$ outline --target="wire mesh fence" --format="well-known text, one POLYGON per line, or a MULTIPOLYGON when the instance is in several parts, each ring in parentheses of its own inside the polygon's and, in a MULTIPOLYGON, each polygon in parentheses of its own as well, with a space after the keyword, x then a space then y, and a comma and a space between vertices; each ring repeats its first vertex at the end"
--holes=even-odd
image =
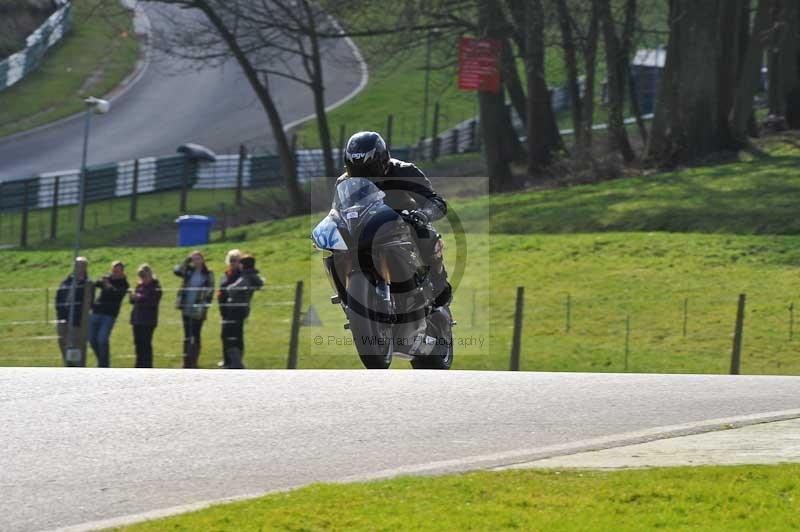
MULTIPOLYGON (((727 297, 710 297, 701 293, 668 294, 640 299, 601 297, 578 294, 542 295, 529 291, 520 322, 519 368, 523 370, 609 372, 697 373, 729 374, 736 327, 738 293, 727 297)), ((296 284, 269 285, 255 295, 245 329, 245 362, 248 368, 285 368, 290 355, 292 320, 300 320, 295 356, 300 368, 360 368, 341 307, 327 303, 330 289, 312 283, 312 288, 302 295, 300 308, 295 308, 296 284)), ((462 288, 455 295, 451 310, 457 323, 453 331, 456 369, 509 370, 516 310, 514 291, 462 288)), ((61 362, 57 341, 54 305, 55 287, 0 289, 0 366, 58 366, 61 362)), ((796 333, 794 301, 752 296, 747 300, 742 329, 741 374, 800 374, 800 344, 796 333)), ((166 288, 162 299, 159 323, 154 338, 156 367, 181 367, 183 331, 180 313, 173 304, 177 289, 166 288)), ((111 338, 111 365, 118 367, 133 367, 135 355, 127 305, 123 307, 111 338)), ((212 307, 202 331, 201 367, 214 367, 222 357, 219 313, 212 307)))

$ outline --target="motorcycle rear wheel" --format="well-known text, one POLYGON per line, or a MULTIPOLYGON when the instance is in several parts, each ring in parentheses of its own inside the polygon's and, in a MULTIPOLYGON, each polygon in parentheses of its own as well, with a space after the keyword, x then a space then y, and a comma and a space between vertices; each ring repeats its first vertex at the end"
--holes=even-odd
POLYGON ((448 307, 442 307, 429 317, 441 334, 437 338, 437 344, 431 354, 426 356, 417 357, 412 360, 411 364, 414 369, 443 370, 449 370, 452 364, 453 359, 452 319, 448 307))

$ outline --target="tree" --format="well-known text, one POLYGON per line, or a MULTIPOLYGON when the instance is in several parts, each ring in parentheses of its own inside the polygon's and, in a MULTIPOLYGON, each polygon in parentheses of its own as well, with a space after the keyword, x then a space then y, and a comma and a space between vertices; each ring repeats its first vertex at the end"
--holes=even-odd
MULTIPOLYGON (((502 88, 498 93, 486 92, 479 92, 480 123, 486 156, 487 169, 490 179, 490 190, 499 192, 513 189, 513 182, 510 163, 518 156, 515 149, 520 143, 511 125, 509 112, 505 102, 504 92, 502 88)), ((509 28, 500 6, 496 0, 479 0, 478 9, 478 31, 480 37, 505 41, 509 28)))
POLYGON ((769 51, 769 108, 771 114, 785 117, 791 128, 800 128, 800 6, 796 0, 775 0, 772 6, 774 18, 775 30, 772 34, 772 41, 769 51))
POLYGON ((632 40, 633 24, 636 14, 636 0, 626 0, 625 19, 622 37, 617 34, 616 25, 611 11, 610 0, 596 0, 598 4, 598 13, 603 32, 606 51, 606 59, 608 78, 608 130, 613 148, 620 153, 626 162, 632 162, 635 158, 627 133, 624 122, 624 107, 626 90, 628 86, 629 74, 630 49, 632 40))
MULTIPOLYGON (((223 62, 232 57, 239 64, 266 113, 285 175, 293 212, 304 211, 304 203, 298 182, 295 159, 279 111, 270 91, 269 80, 275 77, 282 77, 306 86, 312 92, 320 139, 323 150, 326 174, 333 179, 336 174, 332 156, 333 152, 324 99, 323 59, 328 49, 332 48, 326 41, 343 38, 343 32, 320 4, 305 0, 158 0, 159 3, 197 10, 203 15, 187 25, 183 18, 180 25, 170 23, 158 31, 156 45, 168 53, 192 59, 199 68, 208 63, 223 62)), ((335 0, 329 0, 324 6, 331 8, 338 4, 335 0)))
POLYGON ((567 76, 567 87, 570 98, 570 109, 572 117, 576 153, 579 158, 588 153, 592 142, 592 131, 594 108, 597 50, 599 31, 598 3, 594 1, 588 3, 589 10, 579 11, 586 4, 578 2, 569 3, 565 0, 556 0, 556 9, 567 76), (583 63, 584 81, 580 80, 580 68, 579 55, 583 63))
MULTIPOLYGON (((730 113, 730 122, 731 132, 737 145, 741 147, 748 145, 748 136, 749 124, 753 115, 753 100, 757 90, 763 62, 764 51, 768 36, 771 22, 773 0, 759 0, 753 25, 752 33, 746 40, 746 47, 739 71, 730 113)), ((749 13, 748 15, 747 26, 742 29, 742 33, 749 32, 749 13)))
POLYGON ((726 119, 727 115, 721 116, 720 93, 720 74, 721 46, 720 25, 722 4, 727 0, 670 0, 670 30, 666 63, 663 74, 655 116, 647 149, 648 159, 658 165, 670 166, 701 159, 713 153, 735 149, 726 119))

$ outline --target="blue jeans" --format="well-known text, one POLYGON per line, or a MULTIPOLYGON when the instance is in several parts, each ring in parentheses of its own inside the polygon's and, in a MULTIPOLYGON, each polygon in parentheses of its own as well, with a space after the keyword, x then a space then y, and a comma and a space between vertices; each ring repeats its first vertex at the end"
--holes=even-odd
POLYGON ((112 316, 101 314, 92 314, 90 319, 89 328, 89 342, 96 355, 98 363, 98 367, 110 367, 110 338, 111 332, 117 318, 112 316))

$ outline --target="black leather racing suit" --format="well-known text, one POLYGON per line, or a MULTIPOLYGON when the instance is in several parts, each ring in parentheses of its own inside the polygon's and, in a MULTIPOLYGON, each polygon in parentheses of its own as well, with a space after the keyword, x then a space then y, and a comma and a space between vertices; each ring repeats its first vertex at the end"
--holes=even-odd
MULTIPOLYGON (((384 202, 398 213, 405 210, 410 212, 415 210, 424 213, 429 223, 423 225, 415 223, 410 219, 406 218, 415 225, 418 245, 423 259, 429 267, 437 306, 448 304, 451 299, 451 288, 448 282, 442 254, 443 242, 431 223, 445 216, 447 212, 447 202, 434 191, 430 181, 421 170, 413 164, 390 158, 389 168, 385 176, 378 178, 369 177, 386 195, 384 202)), ((349 176, 345 174, 337 179, 337 184, 349 176)))

